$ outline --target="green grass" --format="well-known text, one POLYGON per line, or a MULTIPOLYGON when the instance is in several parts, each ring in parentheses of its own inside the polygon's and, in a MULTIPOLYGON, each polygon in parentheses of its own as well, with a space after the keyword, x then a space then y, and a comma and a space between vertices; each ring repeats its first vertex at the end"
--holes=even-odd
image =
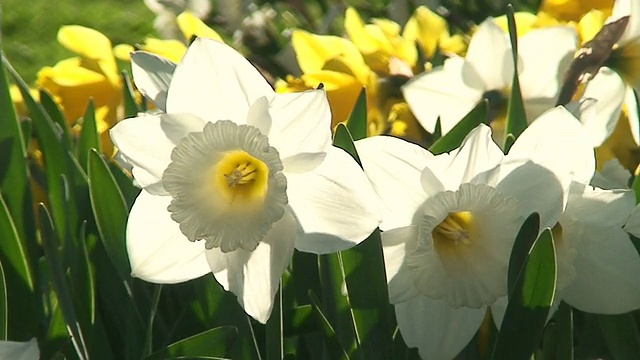
POLYGON ((93 0, 58 0, 54 1, 44 0, 0 0, 2 11, 2 48, 13 65, 26 81, 31 83, 35 80, 38 70, 44 66, 53 65, 58 61, 74 55, 59 44, 56 39, 58 29, 63 25, 77 24, 93 28, 100 31, 109 37, 114 45, 121 43, 135 44, 141 42, 146 36, 154 34, 153 23, 155 15, 147 9, 142 0, 111 0, 107 1, 93 0))

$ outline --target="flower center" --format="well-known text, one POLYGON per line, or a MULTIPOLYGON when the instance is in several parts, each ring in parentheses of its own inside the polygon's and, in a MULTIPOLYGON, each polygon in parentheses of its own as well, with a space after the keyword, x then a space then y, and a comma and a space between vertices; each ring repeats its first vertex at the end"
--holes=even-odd
POLYGON ((180 141, 174 149, 171 156, 172 161, 163 174, 163 186, 172 198, 168 209, 173 220, 179 223, 182 233, 191 241, 204 240, 206 249, 219 248, 223 252, 230 252, 237 249, 254 250, 276 221, 283 217, 288 200, 286 192, 286 178, 282 173, 283 167, 277 150, 269 145, 268 138, 255 127, 238 124, 226 120, 206 124, 201 132, 192 132, 180 141))
POLYGON ((440 224, 436 226, 432 232, 432 235, 435 248, 438 252, 444 252, 451 253, 463 245, 468 246, 472 245, 473 216, 470 211, 461 211, 459 212, 451 212, 440 224))
POLYGON ((268 190, 268 182, 269 170, 264 162, 241 150, 234 150, 226 153, 212 170, 214 178, 213 181, 218 191, 228 203, 232 203, 237 200, 249 202, 256 201, 261 202, 268 190))

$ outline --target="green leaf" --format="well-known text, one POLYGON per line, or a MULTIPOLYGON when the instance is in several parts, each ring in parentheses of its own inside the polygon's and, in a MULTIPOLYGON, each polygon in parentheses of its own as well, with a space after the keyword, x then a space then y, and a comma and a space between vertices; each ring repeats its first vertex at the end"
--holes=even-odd
POLYGON ((71 137, 69 127, 66 122, 66 120, 58 105, 52 97, 49 92, 43 89, 40 89, 39 94, 40 98, 40 102, 46 112, 51 118, 53 122, 57 124, 63 133, 62 137, 64 142, 70 147, 71 141, 71 137))
POLYGON ((0 249, 0 262, 3 267, 3 287, 6 292, 5 305, 10 310, 8 314, 9 328, 4 334, 5 340, 7 336, 31 336, 35 333, 37 317, 32 315, 36 313, 36 308, 34 288, 34 276, 24 244, 20 239, 10 210, 0 194, 0 238, 2 242, 0 249))
POLYGON ((122 71, 121 76, 123 80, 124 112, 125 112, 124 117, 127 118, 136 116, 141 110, 138 105, 136 99, 134 88, 130 78, 126 71, 122 71))
POLYGON ((93 99, 90 99, 86 110, 84 116, 81 130, 76 149, 76 156, 80 165, 85 172, 87 171, 89 151, 92 149, 96 149, 102 153, 95 115, 95 105, 93 99))
POLYGON ((284 356, 284 349, 283 320, 282 316, 283 314, 282 289, 283 289, 281 281, 274 300, 273 309, 271 315, 266 324, 266 360, 281 360, 284 356))
POLYGON ((640 333, 635 319, 632 313, 628 313, 617 315, 596 315, 608 348, 614 359, 632 359, 637 358, 640 353, 640 333))
POLYGON ((343 287, 345 284, 345 276, 342 264, 342 256, 340 252, 318 256, 318 268, 322 294, 322 317, 331 324, 331 328, 337 337, 339 342, 349 355, 354 355, 358 349, 359 345, 355 329, 354 319, 351 307, 349 303, 348 297, 343 294, 343 287))
POLYGON ((340 341, 331 323, 321 308, 319 300, 313 291, 309 291, 309 297, 311 301, 314 312, 324 334, 324 339, 326 343, 330 359, 337 359, 348 360, 350 359, 340 341))
POLYGON ((342 264, 344 271, 349 304, 350 306, 361 355, 364 359, 392 359, 393 339, 393 332, 396 326, 392 321, 393 308, 389 303, 389 299, 380 232, 377 228, 365 241, 350 249, 341 252, 342 264))
POLYGON ((8 340, 8 306, 7 287, 6 285, 4 269, 0 261, 0 340, 4 341, 8 340))
POLYGON ((10 94, 5 67, 9 64, 3 54, 0 63, 0 155, 0 193, 3 199, 0 208, 0 232, 3 244, 0 248, 0 260, 4 266, 8 296, 9 317, 19 319, 15 321, 9 320, 8 337, 14 339, 28 339, 37 332, 37 316, 32 316, 35 312, 34 280, 32 268, 36 263, 37 246, 32 196, 27 158, 25 137, 31 134, 23 134, 21 123, 18 119, 10 94))
POLYGON ((289 310, 288 316, 283 316, 283 333, 285 337, 315 331, 315 325, 313 317, 313 310, 311 305, 300 305, 302 306, 297 306, 289 310))
POLYGON ((89 184, 91 204, 100 237, 109 256, 118 273, 123 280, 129 279, 131 270, 126 249, 126 242, 125 233, 128 210, 122 194, 115 180, 102 156, 95 149, 90 151, 88 164, 89 184))
POLYGON ((540 225, 540 217, 538 213, 534 212, 526 218, 517 235, 513 245, 509 260, 508 275, 508 293, 511 294, 515 288, 517 279, 521 276, 525 268, 527 259, 532 248, 538 236, 540 225))
POLYGON ((53 121, 51 117, 45 110, 43 106, 35 101, 31 94, 28 86, 14 70, 9 68, 11 73, 14 78, 33 121, 33 127, 43 155, 45 168, 46 182, 46 189, 52 213, 59 239, 64 242, 68 234, 73 234, 78 223, 78 215, 75 207, 68 204, 75 204, 74 192, 65 193, 61 175, 64 175, 70 184, 75 184, 74 173, 70 165, 70 150, 64 138, 64 132, 59 124, 53 121), (71 224, 72 228, 68 228, 67 224, 71 224))
POLYGON ((573 321, 573 312, 570 306, 562 301, 558 309, 554 315, 553 319, 548 323, 544 331, 543 348, 542 359, 549 359, 574 360, 574 349, 573 338, 574 334, 573 321))
MULTIPOLYGON (((479 102, 467 115, 446 134, 438 139, 429 147, 429 151, 436 155, 451 151, 459 147, 467 134, 479 125, 487 122, 488 102, 485 100, 479 102)), ((439 130, 438 126, 435 130, 439 130)))
POLYGON ((159 351, 146 358, 148 360, 156 360, 181 357, 223 357, 227 354, 237 335, 237 328, 229 326, 223 326, 208 330, 177 342, 170 345, 166 348, 159 351))
POLYGON ((505 146, 504 144, 505 154, 514 143, 506 136, 511 135, 516 139, 526 128, 528 124, 523 100, 519 82, 518 69, 517 33, 514 15, 514 10, 512 6, 508 4, 506 14, 512 50, 512 56, 514 67, 514 71, 511 90, 507 110, 505 133, 505 146))
POLYGON ((545 229, 535 242, 527 259, 524 270, 519 274, 512 292, 509 293, 509 300, 493 354, 492 359, 529 359, 539 344, 546 321, 555 294, 556 278, 556 256, 551 229, 545 229))
POLYGON ((357 163, 362 167, 361 161, 357 153, 353 139, 350 133, 348 128, 343 124, 338 124, 336 128, 334 137, 333 141, 333 145, 342 149, 352 156, 357 163))
POLYGON ((80 359, 88 359, 89 355, 86 345, 85 339, 76 314, 73 298, 66 276, 64 267, 59 254, 59 243, 54 226, 48 211, 44 205, 40 204, 39 208, 40 228, 42 235, 43 247, 49 270, 52 286, 56 294, 60 308, 63 317, 76 352, 80 359))
POLYGON ((366 90, 367 89, 363 88, 360 93, 358 97, 355 105, 351 113, 347 122, 347 127, 354 140, 359 140, 367 137, 368 133, 367 128, 368 128, 367 124, 367 107, 366 90))

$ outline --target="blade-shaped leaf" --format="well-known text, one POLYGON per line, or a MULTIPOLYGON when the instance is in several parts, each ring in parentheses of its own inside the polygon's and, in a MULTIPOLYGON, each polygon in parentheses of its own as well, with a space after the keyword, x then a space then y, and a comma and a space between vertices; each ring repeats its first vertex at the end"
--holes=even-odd
POLYGON ((129 279, 131 270, 126 249, 126 244, 125 233, 128 210, 121 192, 108 166, 100 154, 94 149, 89 154, 88 169, 90 194, 91 204, 100 237, 109 256, 118 273, 123 280, 129 279))
POLYGON ((516 280, 513 291, 509 293, 509 300, 493 354, 492 359, 529 359, 540 342, 545 323, 555 294, 556 278, 556 257, 552 234, 550 229, 545 229, 534 244, 526 261, 525 267, 516 280))
POLYGON ((39 210, 40 228, 42 233, 43 245, 45 256, 49 267, 49 271, 52 285, 59 303, 60 309, 76 352, 80 359, 88 359, 89 357, 84 336, 77 317, 72 294, 67 279, 62 261, 58 251, 59 243, 54 226, 48 211, 44 205, 40 203, 39 210))
MULTIPOLYGON (((440 137, 429 147, 429 151, 436 155, 447 152, 459 147, 468 133, 479 125, 487 122, 488 103, 486 100, 480 102, 457 124, 446 134, 444 136, 440 137)), ((435 130, 439 130, 438 126, 435 130)))
POLYGON ((344 269, 347 292, 361 354, 365 359, 387 359, 392 358, 392 342, 393 332, 396 326, 392 321, 393 308, 389 303, 389 298, 381 240, 380 231, 376 229, 365 241, 350 249, 341 252, 342 264, 344 269))
POLYGON ((122 76, 124 86, 123 87, 124 107, 125 113, 124 117, 127 118, 136 116, 141 110, 137 104, 136 97, 133 85, 129 76, 126 71, 122 71, 121 78, 122 76))
POLYGON ((338 124, 336 128, 334 137, 333 142, 334 146, 338 147, 342 149, 352 156, 357 163, 361 166, 361 161, 358 155, 351 135, 347 126, 342 124, 338 124))
POLYGON ((505 142, 504 146, 506 154, 517 138, 526 128, 528 124, 522 95, 520 87, 518 72, 517 30, 514 15, 514 10, 512 6, 508 4, 506 14, 511 44, 513 62, 514 66, 514 72, 512 82, 511 92, 508 103, 505 130, 505 142), (506 135, 514 135, 512 139, 506 135))
POLYGON ((313 309, 324 333, 324 337, 331 359, 338 359, 347 360, 350 358, 341 344, 331 323, 321 308, 319 300, 313 291, 309 291, 309 296, 313 309))
POLYGON ((235 339, 237 334, 237 328, 228 326, 214 328, 182 340, 170 345, 166 348, 159 351, 146 358, 148 360, 155 360, 180 357, 186 357, 190 358, 197 357, 224 357, 229 350, 235 339))
POLYGON ((87 169, 89 152, 92 149, 96 149, 101 153, 100 139, 98 133, 97 125, 95 115, 95 105, 93 99, 90 99, 86 110, 84 116, 81 130, 76 149, 76 156, 79 163, 86 173, 87 169))
POLYGON ((367 107, 366 90, 367 89, 363 88, 360 93, 358 97, 355 105, 351 113, 347 122, 347 127, 354 140, 359 140, 367 137, 368 134, 367 129, 367 107))
POLYGON ((283 313, 282 290, 282 281, 276 294, 273 309, 270 317, 266 324, 266 360, 281 360, 284 356, 284 348, 283 321, 282 317, 283 313))

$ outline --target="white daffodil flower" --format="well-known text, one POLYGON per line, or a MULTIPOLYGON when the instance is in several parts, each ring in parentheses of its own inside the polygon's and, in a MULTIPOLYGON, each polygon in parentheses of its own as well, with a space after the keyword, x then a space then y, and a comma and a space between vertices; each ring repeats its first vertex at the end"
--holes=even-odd
MULTIPOLYGON (((514 69, 509 38, 490 18, 482 23, 472 37, 466 56, 448 58, 442 66, 415 77, 402 88, 404 96, 416 117, 427 131, 434 133, 437 119, 440 118, 442 135, 446 133, 452 128, 483 98, 489 99, 492 121, 505 116, 508 96, 510 96, 514 69)), ((520 85, 528 120, 532 120, 547 110, 553 107, 565 72, 568 68, 576 49, 577 37, 575 31, 567 27, 550 27, 531 31, 518 39, 518 49, 520 85)))
POLYGON ((423 358, 445 359, 454 357, 466 346, 478 329, 485 315, 486 307, 507 294, 507 272, 509 257, 514 239, 525 218, 532 212, 540 213, 542 227, 553 226, 564 210, 572 179, 587 181, 592 177, 595 164, 594 154, 581 125, 566 109, 559 107, 544 114, 524 131, 506 156, 491 139, 491 130, 483 124, 470 133, 459 148, 448 154, 434 155, 418 146, 390 137, 375 137, 357 141, 356 145, 365 170, 383 202, 382 240, 391 302, 395 305, 397 321, 404 340, 411 347, 417 347, 423 358))
POLYGON ((559 222, 553 229, 554 240, 557 256, 558 272, 556 297, 582 311, 601 314, 619 314, 629 312, 640 308, 640 258, 623 227, 629 218, 635 207, 635 196, 632 190, 605 190, 573 182, 567 207, 559 222))
POLYGON ((264 324, 269 317, 281 275, 289 263, 294 247, 302 251, 325 253, 346 249, 364 240, 379 224, 379 201, 366 176, 349 155, 331 144, 330 111, 324 90, 277 95, 255 68, 235 50, 220 42, 199 38, 193 42, 180 64, 171 70, 149 54, 138 56, 134 79, 143 92, 155 99, 166 113, 141 115, 122 121, 111 130, 112 139, 132 169, 135 180, 143 189, 133 205, 127 224, 127 247, 133 276, 156 283, 174 283, 189 280, 211 272, 225 289, 234 293, 248 314, 264 324), (161 88, 168 78, 168 73, 172 73, 168 90, 161 88), (156 95, 166 90, 166 98, 159 101, 156 95))
POLYGON ((34 338, 27 342, 0 341, 0 360, 38 360, 40 356, 37 340, 34 338))

